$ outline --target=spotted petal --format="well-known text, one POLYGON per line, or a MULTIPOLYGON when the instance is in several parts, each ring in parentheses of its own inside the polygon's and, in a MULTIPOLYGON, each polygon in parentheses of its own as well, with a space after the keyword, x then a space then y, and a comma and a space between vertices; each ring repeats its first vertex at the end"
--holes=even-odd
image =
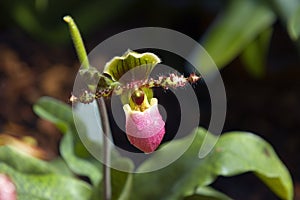
POLYGON ((127 137, 131 144, 146 153, 150 153, 154 151, 158 147, 162 140, 165 133, 165 123, 162 118, 159 112, 156 98, 151 99, 150 107, 143 111, 144 112, 132 110, 128 104, 124 105, 123 109, 124 109, 126 116, 126 131, 127 137))

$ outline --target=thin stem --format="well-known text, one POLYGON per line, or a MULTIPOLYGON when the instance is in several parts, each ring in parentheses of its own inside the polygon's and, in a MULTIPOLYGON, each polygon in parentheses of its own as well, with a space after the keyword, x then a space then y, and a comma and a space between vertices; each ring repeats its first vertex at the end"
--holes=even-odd
POLYGON ((87 55, 82 38, 80 33, 75 22, 74 21, 71 16, 66 16, 62 19, 64 19, 64 21, 68 23, 70 31, 71 36, 77 53, 79 60, 82 65, 84 69, 88 69, 90 65, 89 64, 88 58, 87 55))
MULTIPOLYGON (((103 131, 103 180, 104 178, 103 185, 103 190, 104 200, 111 200, 111 178, 110 169, 108 165, 110 162, 110 151, 109 140, 110 126, 105 103, 103 98, 99 98, 101 99, 97 99, 97 104, 100 115, 101 122, 103 131)), ((79 59, 84 69, 88 69, 91 67, 90 66, 85 48, 79 31, 73 19, 69 16, 64 16, 64 21, 68 23, 72 39, 79 59)))
POLYGON ((110 150, 108 134, 110 133, 110 128, 109 121, 108 117, 105 103, 103 97, 99 99, 98 98, 97 103, 98 107, 103 130, 103 162, 102 160, 103 166, 103 180, 104 178, 103 185, 103 194, 104 200, 110 200, 111 198, 111 182, 110 169, 108 165, 110 162, 110 150))

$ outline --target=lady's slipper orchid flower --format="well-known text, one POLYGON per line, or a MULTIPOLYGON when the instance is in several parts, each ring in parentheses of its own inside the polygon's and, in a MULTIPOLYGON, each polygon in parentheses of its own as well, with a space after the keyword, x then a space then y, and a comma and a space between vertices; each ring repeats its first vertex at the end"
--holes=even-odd
POLYGON ((193 73, 188 77, 174 73, 166 75, 161 75, 157 77, 150 77, 151 72, 157 64, 161 62, 160 58, 152 53, 139 53, 129 50, 123 54, 125 55, 115 57, 106 63, 103 72, 98 71, 95 67, 84 68, 80 70, 80 74, 88 84, 88 90, 81 91, 77 94, 71 96, 70 101, 74 103, 79 102, 87 104, 92 102, 96 99, 104 97, 109 97, 113 95, 120 95, 125 113, 126 117, 126 135, 131 144, 146 153, 151 153, 157 149, 163 138, 165 133, 165 124, 158 110, 158 101, 156 98, 148 99, 146 95, 151 96, 153 93, 152 88, 161 87, 165 89, 183 87, 189 83, 195 83, 201 78, 193 73), (131 96, 127 94, 133 92, 131 96))
POLYGON ((142 151, 146 153, 151 153, 157 149, 162 140, 165 133, 165 123, 162 118, 159 112, 158 107, 158 101, 156 98, 152 98, 149 104, 146 94, 142 90, 138 89, 132 94, 131 99, 131 107, 129 104, 125 104, 123 107, 126 117, 126 131, 127 137, 130 143, 142 151))

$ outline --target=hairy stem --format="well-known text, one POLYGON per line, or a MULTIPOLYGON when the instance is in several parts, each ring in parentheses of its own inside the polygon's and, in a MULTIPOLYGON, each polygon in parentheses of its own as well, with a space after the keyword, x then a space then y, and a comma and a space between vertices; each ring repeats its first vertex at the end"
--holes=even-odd
POLYGON ((110 169, 108 165, 110 162, 110 153, 109 138, 110 128, 109 121, 108 117, 105 103, 103 97, 99 99, 97 99, 97 103, 100 115, 103 131, 103 161, 102 159, 103 167, 103 194, 104 200, 110 200, 111 198, 111 182, 110 169))
POLYGON ((66 16, 62 19, 64 19, 64 21, 68 23, 70 31, 71 37, 73 41, 75 47, 79 60, 82 65, 84 69, 88 69, 90 65, 89 64, 88 58, 87 55, 83 42, 81 35, 79 31, 75 22, 74 21, 71 16, 66 16))
MULTIPOLYGON (((104 200, 110 200, 112 195, 111 194, 111 180, 109 164, 110 162, 110 153, 109 140, 110 126, 105 103, 103 98, 99 98, 98 100, 97 98, 97 104, 100 115, 101 122, 103 131, 103 182, 103 192, 104 200)), ((77 53, 77 55, 84 69, 90 69, 90 66, 85 48, 79 31, 74 21, 71 16, 64 16, 64 21, 68 23, 70 31, 71 36, 77 53)))

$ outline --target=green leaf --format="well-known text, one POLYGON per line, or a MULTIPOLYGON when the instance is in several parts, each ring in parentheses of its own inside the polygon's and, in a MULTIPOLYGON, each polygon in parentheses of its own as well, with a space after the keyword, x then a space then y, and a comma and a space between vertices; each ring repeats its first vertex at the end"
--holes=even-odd
POLYGON ((70 106, 56 99, 49 97, 42 97, 34 104, 33 109, 36 114, 43 119, 47 120, 53 123, 59 128, 62 133, 66 133, 68 128, 70 127, 74 127, 74 123, 72 110, 70 106))
MULTIPOLYGON (((75 126, 74 119, 75 118, 72 118, 77 116, 72 112, 72 108, 68 105, 65 103, 51 97, 42 97, 34 104, 33 108, 34 112, 43 119, 47 120, 53 123, 62 133, 67 133, 70 128, 71 132, 74 134, 74 141, 76 149, 75 150, 76 155, 80 157, 90 157, 90 155, 82 143, 77 133, 77 130, 75 126)), ((80 132, 84 132, 85 131, 85 127, 78 118, 76 120, 77 123, 81 123, 81 125, 76 127, 81 128, 80 132)))
POLYGON ((73 2, 71 6, 68 2, 50 1, 41 1, 28 1, 3 3, 4 9, 8 11, 8 19, 12 18, 16 24, 34 38, 52 45, 62 43, 66 44, 69 40, 69 36, 63 23, 59 23, 63 14, 67 12, 72 14, 77 21, 83 35, 96 30, 105 24, 110 22, 112 18, 116 17, 123 12, 111 12, 111 10, 119 10, 128 8, 131 4, 120 0, 116 0, 112 2, 105 4, 102 2, 95 1, 91 4, 79 1, 73 2))
POLYGON ((14 170, 14 169, 3 163, 0 163, 0 172, 8 175, 12 180, 16 186, 17 190, 18 199, 28 199, 32 196, 32 199, 40 199, 49 200, 53 199, 60 200, 88 200, 91 194, 91 190, 90 186, 86 183, 70 177, 66 177, 60 174, 24 174, 14 170))
POLYGON ((22 152, 17 149, 13 147, 7 146, 0 146, 0 163, 5 163, 14 169, 23 173, 38 174, 54 173, 56 170, 48 163, 44 161, 38 159, 22 152))
MULTIPOLYGON (((230 62, 252 41, 263 31, 272 26, 276 18, 273 12, 265 5, 263 1, 239 0, 230 1, 230 5, 220 15, 209 29, 209 30, 202 39, 202 43, 205 49, 212 58, 217 66, 221 68, 228 64, 230 62)), ((212 67, 208 65, 212 62, 206 57, 206 54, 202 54, 199 52, 195 58, 197 63, 208 73, 212 67)))
MULTIPOLYGON (((74 123, 72 110, 70 106, 53 98, 49 97, 41 97, 38 101, 34 106, 34 110, 38 115, 44 119, 48 120, 53 123, 65 133, 65 135, 62 140, 60 144, 60 152, 63 158, 69 167, 75 174, 89 177, 94 185, 98 184, 101 179, 101 173, 100 164, 97 160, 90 156, 77 134, 76 128, 74 123), (95 165, 96 162, 99 165, 95 165)), ((80 123, 80 119, 76 119, 76 123, 80 123)), ((84 128, 83 124, 79 127, 84 128)), ((84 129, 80 131, 85 131, 84 129)))
POLYGON ((210 187, 206 186, 202 186, 195 189, 195 190, 192 194, 188 195, 183 199, 185 200, 231 200, 231 198, 224 194, 210 187))
POLYGON ((61 142, 60 147, 60 151, 62 156, 72 171, 76 174, 89 177, 93 185, 97 185, 101 179, 102 177, 100 165, 98 167, 91 162, 91 159, 89 162, 87 159, 83 159, 76 156, 74 150, 73 135, 70 131, 64 135, 64 136, 61 142))
MULTIPOLYGON (((157 64, 161 62, 160 60, 155 54, 151 53, 142 53, 142 54, 134 52, 135 51, 128 50, 128 51, 124 53, 124 55, 120 57, 118 56, 114 57, 113 59, 106 63, 105 67, 103 72, 111 76, 112 80, 115 81, 119 81, 119 80, 122 76, 128 72, 130 73, 130 77, 125 77, 130 79, 135 78, 133 79, 141 80, 147 78, 150 74, 152 70, 157 64)), ((126 80, 122 80, 123 83, 126 80)))
POLYGON ((257 78, 259 78, 263 76, 265 72, 266 64, 266 59, 268 51, 269 45, 270 40, 272 35, 272 29, 270 28, 266 30, 265 30, 253 41, 245 48, 241 55, 241 59, 243 62, 245 66, 247 71, 253 76, 257 78))
MULTIPOLYGON (((206 186, 210 184, 215 180, 217 176, 232 176, 248 172, 253 172, 276 194, 283 199, 293 199, 293 192, 292 181, 289 172, 268 143, 258 136, 244 132, 234 132, 222 135, 212 151, 209 155, 202 159, 198 158, 199 150, 205 137, 209 141, 213 141, 217 138, 205 130, 199 128, 195 139, 187 151, 176 161, 167 167, 154 172, 142 174, 135 174, 133 182, 133 199, 175 199, 182 198, 187 192, 196 187, 206 186)), ((140 166, 140 170, 144 171, 151 168, 154 162, 165 160, 187 140, 192 136, 190 135, 182 139, 173 141, 164 147, 166 149, 162 153, 158 152, 144 163, 140 166)))
POLYGON ((295 40, 299 39, 300 33, 300 3, 297 8, 288 20, 288 30, 290 37, 294 40, 295 40))
POLYGON ((232 132, 224 135, 219 141, 215 150, 213 159, 218 160, 219 163, 224 165, 219 167, 220 175, 227 176, 237 175, 237 174, 246 172, 247 171, 251 171, 255 173, 273 192, 283 199, 293 199, 293 186, 291 178, 289 172, 285 166, 278 157, 275 152, 271 145, 269 144, 261 138, 255 135, 250 133, 240 132, 232 132))
POLYGON ((72 176, 74 175, 70 169, 67 165, 65 161, 60 157, 59 157, 55 159, 48 162, 47 161, 48 166, 50 165, 54 168, 56 173, 58 174, 62 174, 66 176, 72 176))
POLYGON ((273 0, 269 3, 271 3, 275 11, 281 20, 286 26, 289 34, 292 40, 293 39, 295 41, 299 38, 300 30, 299 26, 300 20, 299 22, 300 12, 300 1, 298 0, 283 0, 285 1, 279 0, 273 0))

